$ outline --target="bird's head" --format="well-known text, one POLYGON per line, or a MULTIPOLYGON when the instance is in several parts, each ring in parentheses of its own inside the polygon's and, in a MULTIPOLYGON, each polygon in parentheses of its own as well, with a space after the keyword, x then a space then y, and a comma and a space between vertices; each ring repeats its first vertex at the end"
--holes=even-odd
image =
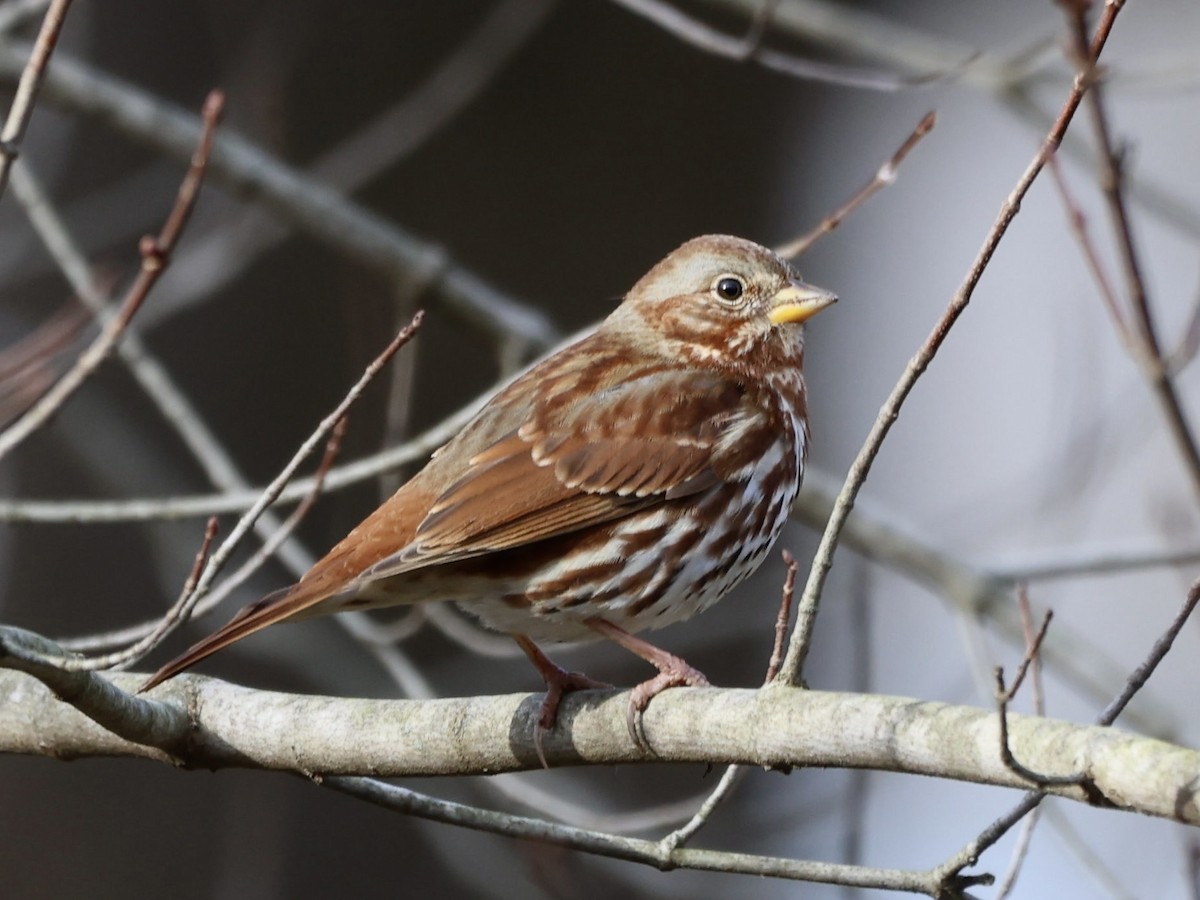
POLYGON ((602 328, 636 340, 641 350, 655 351, 693 362, 741 367, 759 360, 780 364, 798 361, 803 348, 802 323, 837 300, 834 294, 802 282, 788 263, 769 249, 747 240, 725 235, 707 235, 690 240, 664 258, 637 282, 602 328))

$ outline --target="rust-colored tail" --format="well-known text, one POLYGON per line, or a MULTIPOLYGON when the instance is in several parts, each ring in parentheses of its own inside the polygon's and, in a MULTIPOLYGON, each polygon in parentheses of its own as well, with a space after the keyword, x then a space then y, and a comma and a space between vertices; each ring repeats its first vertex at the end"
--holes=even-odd
POLYGON ((317 585, 300 583, 269 594, 239 611, 226 625, 197 643, 153 674, 139 689, 139 693, 147 691, 214 653, 269 625, 292 617, 328 597, 330 593, 317 585))

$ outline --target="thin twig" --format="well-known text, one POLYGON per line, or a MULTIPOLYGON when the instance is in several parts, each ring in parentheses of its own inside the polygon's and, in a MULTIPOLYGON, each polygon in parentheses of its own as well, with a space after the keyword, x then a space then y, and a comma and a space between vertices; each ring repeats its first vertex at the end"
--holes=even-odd
MULTIPOLYGON (((1011 686, 1005 693, 1005 703, 1011 702, 1019 691, 1030 668, 1039 657, 1039 652, 1053 618, 1053 610, 1048 610, 1044 616, 1041 626, 1032 637, 1027 636, 1027 645, 1026 650, 1011 686)), ((1023 613, 1022 618, 1022 624, 1025 625, 1025 618, 1023 613)))
POLYGON ((1039 804, 1023 821, 1010 858, 1009 865, 996 888, 993 900, 1005 900, 1011 894, 1028 854, 1033 835, 1041 818, 1041 813, 1044 807, 1039 804))
POLYGON ((799 566, 790 550, 782 549, 781 554, 786 570, 775 626, 773 646, 763 685, 771 684, 776 678, 783 659, 790 617, 793 604, 796 578, 799 566))
MULTIPOLYGON (((800 625, 805 623, 811 628, 842 529, 883 442, 899 414, 905 400, 938 351, 952 327, 969 303, 993 255, 1019 210, 1022 200, 1060 143, 1081 102, 1087 83, 1078 76, 1063 107, 1035 156, 1004 203, 963 283, 888 397, 848 473, 813 561, 798 612, 798 622, 779 678, 788 684, 795 684, 799 679, 811 633, 802 631, 800 625)), ((1121 5, 1109 3, 1097 29, 1093 57, 1099 55, 1121 5)))
POLYGON ((258 503, 243 515, 211 559, 200 579, 192 599, 192 606, 205 594, 225 563, 253 527, 257 519, 275 500, 278 494, 292 477, 299 466, 315 449, 317 445, 331 434, 366 388, 399 350, 416 334, 423 318, 423 311, 418 311, 408 325, 401 329, 388 345, 366 368, 361 376, 331 413, 322 420, 264 492, 258 503))
POLYGON ((1010 746, 1008 726, 1008 707, 1018 692, 1031 665, 1036 665, 1041 647, 1053 618, 1053 612, 1047 610, 1040 628, 1035 634, 1031 632, 1028 621, 1029 610, 1027 597, 1022 589, 1019 593, 1023 625, 1026 631, 1026 650, 1011 686, 1006 688, 1002 666, 994 668, 995 698, 998 710, 1000 755, 1003 762, 1010 770, 1040 787, 1073 784, 1085 784, 1087 780, 1085 773, 1077 773, 1066 776, 1049 776, 1035 772, 1020 763, 1015 757, 1010 746))
POLYGON ((396 812, 482 831, 519 837, 600 855, 644 864, 664 870, 677 868, 747 874, 796 880, 931 894, 929 882, 905 870, 868 868, 719 851, 679 848, 666 855, 656 842, 554 824, 541 820, 491 811, 422 795, 405 788, 372 779, 344 776, 312 778, 318 785, 338 791, 396 812))
POLYGON ((1132 333, 1122 311, 1113 285, 1105 269, 1089 232, 1085 215, 1071 192, 1056 155, 1049 160, 1049 169, 1067 215, 1069 223, 1099 290, 1100 296, 1116 331, 1123 344, 1135 358, 1140 358, 1145 350, 1132 333))
MULTIPOLYGON (((80 500, 0 500, 0 522, 35 523, 89 523, 136 522, 206 517, 213 514, 240 513, 252 506, 261 494, 265 486, 255 486, 214 493, 162 498, 140 498, 106 501, 80 500)), ((326 492, 333 492, 372 479, 409 463, 422 460, 457 433, 478 407, 471 403, 445 420, 405 443, 336 467, 327 475, 326 492)), ((279 497, 278 504, 290 504, 301 500, 313 490, 312 476, 294 481, 279 497)))
POLYGON ((31 117, 38 92, 41 86, 49 59, 57 43, 71 0, 53 0, 45 16, 31 53, 20 79, 10 110, 0 134, 0 196, 4 192, 11 168, 20 153, 20 145, 31 117))
POLYGON ((176 199, 158 236, 145 236, 140 243, 141 265, 138 276, 130 287, 116 314, 110 319, 92 344, 81 354, 76 363, 37 403, 0 435, 0 459, 49 420, 84 383, 107 357, 169 263, 170 254, 178 240, 194 206, 207 166, 215 132, 223 106, 223 95, 215 90, 207 98, 203 110, 204 127, 188 171, 181 183, 176 199))
POLYGON ((900 165, 915 147, 936 125, 936 113, 932 111, 926 114, 893 156, 878 169, 873 178, 836 211, 822 220, 818 225, 805 234, 776 249, 779 255, 787 259, 794 259, 802 255, 819 239, 835 230, 843 220, 879 191, 895 182, 900 165))
POLYGON ((1122 713, 1127 705, 1144 685, 1170 650, 1175 640, 1200 600, 1200 578, 1191 587, 1182 605, 1168 629, 1159 637, 1144 660, 1130 675, 1122 690, 1104 710, 1097 719, 1098 724, 1111 725, 1122 713))

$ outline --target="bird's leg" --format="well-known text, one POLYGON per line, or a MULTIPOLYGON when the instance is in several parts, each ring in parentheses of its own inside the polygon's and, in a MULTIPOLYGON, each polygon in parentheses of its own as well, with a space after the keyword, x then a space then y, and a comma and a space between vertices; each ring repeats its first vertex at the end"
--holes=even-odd
POLYGON ((603 619, 595 618, 586 621, 589 627, 655 666, 659 670, 659 674, 637 685, 632 689, 627 715, 627 725, 632 739, 643 752, 652 752, 646 739, 642 719, 642 715, 652 699, 666 689, 679 686, 703 687, 710 685, 705 675, 680 658, 646 641, 603 619))
POLYGON ((514 638, 546 683, 547 689, 534 734, 535 749, 543 768, 549 769, 543 750, 543 735, 555 727, 559 704, 564 694, 575 690, 611 688, 610 684, 593 679, 581 673, 566 670, 554 663, 534 642, 524 635, 516 634, 514 638))

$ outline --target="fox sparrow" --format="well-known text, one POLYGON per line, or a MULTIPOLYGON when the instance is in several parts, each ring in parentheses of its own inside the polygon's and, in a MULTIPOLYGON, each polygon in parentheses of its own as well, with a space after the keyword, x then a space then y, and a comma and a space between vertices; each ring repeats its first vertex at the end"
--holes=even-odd
POLYGON ((660 674, 635 688, 630 704, 630 730, 640 742, 640 714, 655 694, 670 686, 707 684, 698 670, 632 634, 683 620, 711 605, 757 568, 780 533, 798 491, 807 449, 806 395, 802 377, 803 323, 837 298, 801 282, 787 263, 767 248, 733 236, 711 235, 690 240, 652 268, 594 333, 540 363, 495 396, 429 463, 316 564, 300 581, 245 608, 225 626, 158 671, 145 685, 146 690, 232 643, 273 623, 348 610, 453 599, 490 628, 513 635, 548 683, 539 729, 552 728, 561 692, 598 684, 554 665, 533 641, 570 641, 605 636, 654 664, 660 674))

